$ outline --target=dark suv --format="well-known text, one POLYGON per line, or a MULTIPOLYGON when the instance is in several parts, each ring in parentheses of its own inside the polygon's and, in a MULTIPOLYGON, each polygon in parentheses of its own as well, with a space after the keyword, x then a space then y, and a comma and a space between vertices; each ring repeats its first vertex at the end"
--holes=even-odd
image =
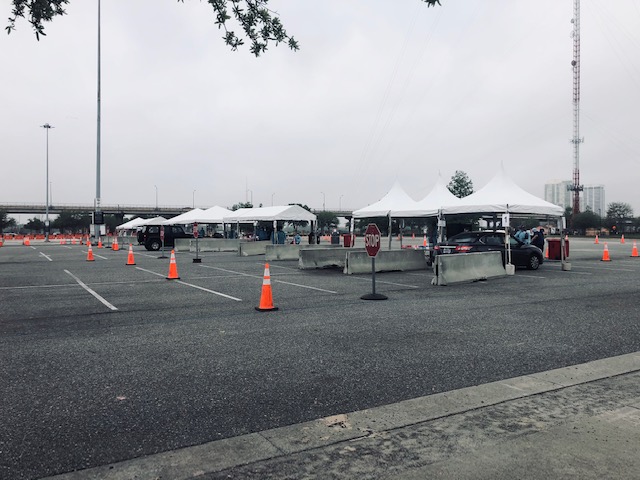
MULTIPOLYGON (((160 233, 161 226, 157 225, 142 226, 144 227, 138 233, 138 243, 144 245, 147 250, 151 250, 158 251, 163 245, 160 233)), ((185 232, 182 226, 172 225, 164 225, 164 246, 169 247, 175 247, 175 238, 193 238, 193 234, 185 232)))

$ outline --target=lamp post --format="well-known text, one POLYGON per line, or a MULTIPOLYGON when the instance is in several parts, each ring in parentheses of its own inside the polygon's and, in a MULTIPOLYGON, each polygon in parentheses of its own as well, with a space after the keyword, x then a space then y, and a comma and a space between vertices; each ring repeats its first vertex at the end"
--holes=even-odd
POLYGON ((158 189, 157 185, 154 185, 155 189, 155 200, 156 214, 158 210, 158 189))
POLYGON ((253 191, 251 189, 247 189, 247 192, 250 193, 250 203, 253 207, 253 191))
POLYGON ((341 211, 341 200, 344 195, 342 193, 339 198, 339 211, 341 211))
POLYGON ((196 190, 194 189, 192 193, 192 197, 193 201, 192 205, 195 210, 195 194, 196 190))
POLYGON ((46 129, 46 206, 45 229, 45 242, 49 242, 49 152, 48 143, 49 129, 54 128, 54 127, 47 123, 41 126, 41 127, 46 129))
POLYGON ((323 196, 323 211, 325 211, 326 196, 324 192, 320 192, 323 196))

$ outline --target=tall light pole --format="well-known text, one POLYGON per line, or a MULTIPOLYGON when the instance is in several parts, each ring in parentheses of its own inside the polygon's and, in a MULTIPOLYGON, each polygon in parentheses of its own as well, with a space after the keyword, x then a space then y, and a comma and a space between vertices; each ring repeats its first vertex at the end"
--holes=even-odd
POLYGON ((98 212, 101 212, 101 194, 100 187, 101 157, 101 41, 100 0, 98 0, 98 20, 97 63, 97 132, 96 155, 96 189, 94 224, 97 224, 95 234, 96 238, 100 236, 100 225, 103 224, 103 216, 98 212))
POLYGON ((247 192, 250 193, 250 203, 253 207, 253 191, 251 189, 247 189, 247 192))
POLYGON ((339 198, 339 209, 341 212, 341 200, 344 195, 342 193, 339 198))
POLYGON ((156 214, 158 210, 158 189, 157 185, 154 185, 155 189, 155 200, 156 214))
POLYGON ((192 197, 193 203, 192 203, 194 210, 195 208, 195 194, 196 190, 194 189, 192 193, 192 197))
POLYGON ((274 206, 274 199, 275 193, 272 193, 271 198, 271 206, 274 206))
POLYGON ((41 127, 46 129, 46 206, 45 229, 45 242, 49 242, 49 186, 49 144, 48 139, 49 133, 49 129, 54 128, 54 127, 47 123, 41 126, 41 127))
POLYGON ((326 196, 324 192, 320 192, 323 196, 323 211, 325 211, 326 196))

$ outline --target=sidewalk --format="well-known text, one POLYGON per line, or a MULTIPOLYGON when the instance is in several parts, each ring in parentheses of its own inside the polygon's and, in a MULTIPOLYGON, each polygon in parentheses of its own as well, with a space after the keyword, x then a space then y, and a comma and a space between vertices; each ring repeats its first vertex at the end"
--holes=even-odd
POLYGON ((405 401, 394 404, 209 443, 78 472, 52 477, 58 480, 87 479, 242 479, 270 478, 279 479, 454 478, 458 479, 571 478, 590 479, 613 478, 640 478, 640 352, 405 401))

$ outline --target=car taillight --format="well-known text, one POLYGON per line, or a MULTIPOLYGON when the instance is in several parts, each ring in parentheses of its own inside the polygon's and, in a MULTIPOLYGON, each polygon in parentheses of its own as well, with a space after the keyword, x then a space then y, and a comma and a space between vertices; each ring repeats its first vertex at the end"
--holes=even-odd
POLYGON ((460 246, 456 246, 456 251, 461 252, 466 252, 471 251, 473 247, 472 246, 458 245, 460 246))

